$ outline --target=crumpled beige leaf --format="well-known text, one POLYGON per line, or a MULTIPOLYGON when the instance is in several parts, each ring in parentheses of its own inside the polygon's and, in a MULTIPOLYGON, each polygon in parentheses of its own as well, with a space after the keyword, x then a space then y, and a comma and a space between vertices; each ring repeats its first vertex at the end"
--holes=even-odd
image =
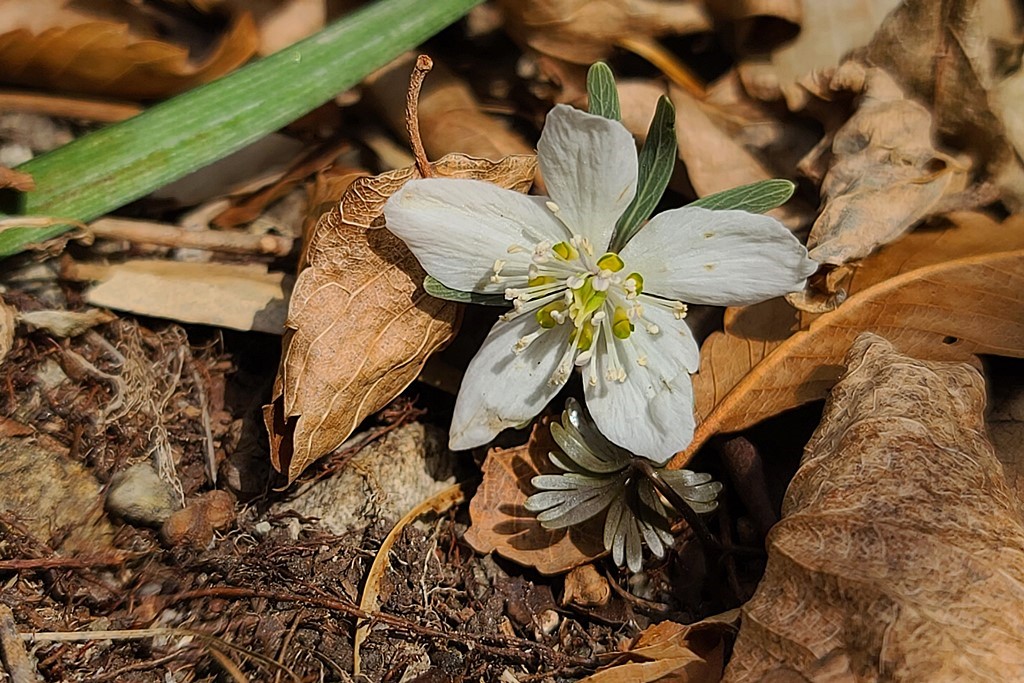
POLYGON ((883 23, 865 54, 867 59, 889 72, 910 96, 928 104, 935 117, 936 131, 951 145, 971 156, 979 168, 985 169, 1001 190, 1000 199, 1015 211, 1024 209, 1024 129, 1021 124, 1021 106, 1019 96, 1024 88, 1020 56, 1022 46, 1024 11, 1016 0, 905 0, 883 23))
POLYGON ((550 435, 546 419, 535 424, 528 443, 511 449, 491 448, 483 465, 483 479, 470 504, 471 525, 463 537, 477 552, 484 553, 494 552, 521 565, 532 567, 544 575, 562 574, 605 553, 602 539, 603 517, 599 516, 567 529, 546 529, 537 521, 536 514, 525 509, 526 498, 536 492, 530 482, 535 475, 561 472, 549 460, 548 453, 559 448, 550 435))
POLYGON ((116 315, 101 309, 92 308, 80 311, 50 310, 26 311, 17 315, 18 321, 32 329, 44 330, 58 337, 73 337, 82 334, 95 326, 108 323, 117 319, 116 315))
POLYGON ((858 109, 836 133, 831 145, 833 160, 820 188, 824 206, 809 235, 808 246, 812 258, 823 264, 838 265, 866 256, 879 246, 890 242, 906 232, 930 212, 944 195, 962 190, 966 180, 965 170, 953 159, 935 148, 932 141, 932 116, 923 106, 907 98, 888 74, 878 68, 867 68, 856 62, 847 62, 833 75, 832 90, 850 90, 863 93, 858 109))
POLYGON ((783 519, 769 534, 769 562, 756 594, 743 608, 742 625, 724 681, 763 681, 777 675, 792 680, 1010 681, 1024 679, 1024 525, 984 430, 985 387, 981 375, 969 365, 921 361, 901 354, 883 338, 865 333, 854 342, 846 359, 847 370, 832 392, 821 423, 806 449, 801 467, 790 484, 783 506, 783 519))
POLYGON ((779 300, 727 312, 727 331, 714 333, 702 344, 700 372, 694 376, 695 410, 699 421, 692 444, 673 459, 671 467, 682 467, 703 443, 714 434, 740 431, 782 411, 822 398, 840 375, 842 358, 857 335, 866 330, 885 335, 903 351, 928 360, 972 361, 977 353, 1024 357, 1024 301, 1018 293, 1024 285, 1024 217, 1013 217, 1000 225, 977 214, 960 214, 958 226, 947 230, 915 232, 864 260, 846 285, 851 296, 835 310, 819 316, 802 315, 779 300))
POLYGON ((620 654, 611 665, 581 680, 581 683, 616 683, 624 681, 631 683, 716 683, 721 680, 725 648, 732 639, 736 629, 734 622, 737 610, 690 625, 684 625, 669 621, 660 622, 645 629, 627 651, 620 654))
POLYGON ((506 29, 516 38, 538 52, 575 64, 588 65, 609 56, 619 40, 630 37, 649 38, 667 35, 678 35, 710 31, 711 23, 700 3, 675 0, 604 0, 598 3, 587 0, 501 0, 500 4, 505 14, 506 29))
MULTIPOLYGON (((271 438, 271 461, 293 481, 310 463, 339 446, 366 417, 386 405, 414 380, 428 357, 447 343, 456 330, 460 309, 456 304, 428 296, 422 288, 425 273, 401 240, 382 227, 383 205, 407 181, 420 176, 415 166, 353 181, 337 206, 321 216, 304 249, 303 265, 291 297, 280 365, 271 404, 264 406, 265 423, 271 438)), ((497 163, 452 154, 431 165, 438 176, 480 179, 525 192, 532 183, 536 165, 535 156, 511 156, 497 163)))
POLYGON ((161 98, 183 91, 227 73, 248 60, 256 51, 259 41, 254 21, 247 12, 238 14, 224 34, 201 60, 192 60, 188 45, 169 42, 161 35, 161 28, 140 11, 126 12, 99 0, 69 3, 64 0, 5 0, 0 19, 0 81, 34 87, 139 99, 161 98))

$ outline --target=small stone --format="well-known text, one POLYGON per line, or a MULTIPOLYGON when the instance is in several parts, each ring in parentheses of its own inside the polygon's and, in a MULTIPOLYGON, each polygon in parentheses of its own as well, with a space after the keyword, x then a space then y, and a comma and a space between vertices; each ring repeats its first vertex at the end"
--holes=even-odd
POLYGON ((549 609, 540 613, 537 618, 537 627, 540 633, 546 636, 552 634, 557 628, 560 622, 560 616, 555 610, 549 609))
POLYGON ((272 528, 271 522, 266 521, 262 521, 257 523, 254 527, 254 532, 258 535, 265 536, 271 532, 272 528))
POLYGON ((172 486, 160 477, 154 468, 148 463, 141 463, 114 475, 107 494, 105 507, 108 512, 119 516, 132 523, 157 526, 163 523, 180 507, 177 496, 172 486))
POLYGON ((215 530, 222 530, 235 522, 234 498, 227 491, 213 490, 199 497, 184 508, 172 514, 166 521, 160 531, 165 542, 169 545, 187 544, 197 548, 204 548, 209 546, 213 539, 215 530))

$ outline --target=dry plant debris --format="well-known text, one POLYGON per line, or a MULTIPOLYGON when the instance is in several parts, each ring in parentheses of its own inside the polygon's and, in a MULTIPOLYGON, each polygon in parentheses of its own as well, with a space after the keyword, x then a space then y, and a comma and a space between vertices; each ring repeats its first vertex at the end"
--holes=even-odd
POLYGON ((757 681, 786 672, 811 680, 848 676, 863 680, 1012 680, 1024 675, 1020 635, 1024 629, 1024 524, 984 429, 985 388, 980 374, 968 365, 921 361, 898 352, 888 341, 866 333, 855 341, 846 359, 847 372, 832 391, 821 424, 807 446, 801 466, 787 492, 782 519, 769 536, 769 565, 757 593, 743 609, 742 627, 724 681, 757 681))

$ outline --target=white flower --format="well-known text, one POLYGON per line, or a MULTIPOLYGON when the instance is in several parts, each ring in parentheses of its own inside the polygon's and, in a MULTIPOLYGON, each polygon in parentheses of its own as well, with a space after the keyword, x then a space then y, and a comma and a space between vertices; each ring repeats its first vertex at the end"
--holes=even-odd
POLYGON ((792 234, 773 218, 744 212, 681 208, 657 215, 617 254, 606 252, 617 221, 636 193, 638 162, 633 138, 620 123, 558 104, 549 114, 538 145, 539 164, 551 197, 527 196, 476 180, 432 178, 407 182, 385 205, 386 226, 406 243, 426 271, 450 289, 503 294, 514 306, 494 327, 468 368, 456 403, 449 444, 455 450, 485 444, 504 428, 522 424, 536 415, 567 381, 574 367, 582 368, 587 406, 598 427, 612 442, 661 464, 690 443, 695 425, 690 374, 698 369, 699 349, 685 321, 686 302, 716 305, 745 305, 801 289, 816 265, 792 234))

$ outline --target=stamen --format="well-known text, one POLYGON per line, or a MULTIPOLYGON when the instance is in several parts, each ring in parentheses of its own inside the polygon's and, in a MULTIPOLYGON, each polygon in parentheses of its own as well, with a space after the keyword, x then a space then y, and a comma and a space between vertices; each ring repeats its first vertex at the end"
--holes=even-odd
POLYGON ((646 355, 639 355, 636 360, 637 364, 642 367, 646 367, 648 363, 648 359, 646 355))
POLYGON ((517 244, 514 244, 507 247, 506 252, 509 254, 525 253, 529 250, 517 244))
POLYGON ((571 290, 576 290, 582 287, 587 279, 579 275, 573 275, 567 278, 565 283, 567 287, 571 290))
POLYGON ((549 259, 549 253, 552 247, 551 243, 543 239, 534 246, 532 259, 534 263, 546 263, 549 259))
POLYGON ((545 206, 553 213, 558 213, 560 210, 559 206, 554 202, 549 200, 545 202, 545 206))
POLYGON ((535 317, 538 323, 542 328, 547 329, 555 327, 559 322, 554 315, 557 311, 560 315, 566 306, 562 302, 557 301, 547 304, 536 311, 535 317))
POLYGON ((542 334, 544 330, 540 330, 524 336, 515 342, 512 349, 514 355, 518 355, 530 345, 535 340, 542 334))

